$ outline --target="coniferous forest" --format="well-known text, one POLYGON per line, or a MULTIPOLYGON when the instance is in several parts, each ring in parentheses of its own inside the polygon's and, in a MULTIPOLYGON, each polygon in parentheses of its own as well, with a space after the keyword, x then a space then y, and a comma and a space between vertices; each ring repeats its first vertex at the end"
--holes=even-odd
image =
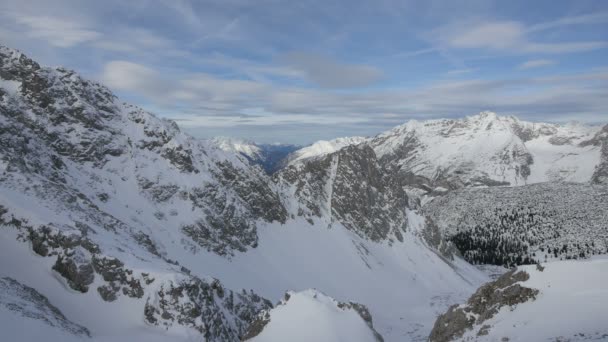
POLYGON ((425 206, 425 210, 445 233, 448 240, 452 242, 462 254, 465 259, 474 264, 490 264, 510 266, 555 260, 578 259, 608 252, 608 218, 605 209, 608 205, 608 189, 604 186, 598 186, 583 184, 540 184, 525 187, 469 189, 454 192, 444 197, 435 199, 425 206))

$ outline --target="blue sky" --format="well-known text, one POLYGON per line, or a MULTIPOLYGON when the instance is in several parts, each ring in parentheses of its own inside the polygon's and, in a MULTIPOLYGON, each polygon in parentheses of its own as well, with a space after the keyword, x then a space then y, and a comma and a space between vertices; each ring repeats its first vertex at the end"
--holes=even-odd
POLYGON ((540 1, 383 1, 273 1, 269 0, 167 1, 51 1, 1 0, 0 5, 0 42, 23 51, 43 64, 66 66, 107 85, 123 99, 138 105, 160 116, 175 119, 182 128, 199 137, 222 135, 242 137, 262 142, 305 143, 342 136, 375 134, 411 119, 459 117, 487 110, 532 121, 562 121, 608 122, 608 1, 540 1))

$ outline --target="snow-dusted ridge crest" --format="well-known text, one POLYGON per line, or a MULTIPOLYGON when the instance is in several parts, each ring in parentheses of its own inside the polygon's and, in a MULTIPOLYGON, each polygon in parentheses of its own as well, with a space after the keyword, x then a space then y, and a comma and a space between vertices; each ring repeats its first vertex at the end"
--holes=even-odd
POLYGON ((316 290, 310 289, 299 292, 289 291, 275 308, 260 313, 244 337, 245 341, 269 342, 276 341, 325 341, 329 336, 338 341, 384 342, 383 337, 373 328, 373 320, 367 308, 363 305, 351 302, 340 302, 316 290))

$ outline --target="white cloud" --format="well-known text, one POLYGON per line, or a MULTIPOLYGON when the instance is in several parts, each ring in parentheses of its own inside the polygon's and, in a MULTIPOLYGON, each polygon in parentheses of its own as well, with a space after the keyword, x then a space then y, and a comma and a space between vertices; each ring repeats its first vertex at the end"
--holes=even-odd
POLYGON ((594 13, 576 16, 566 17, 551 21, 534 25, 528 28, 528 32, 539 31, 571 25, 588 25, 595 24, 604 23, 608 22, 608 12, 600 12, 598 13, 594 13))
POLYGON ((518 66, 519 69, 526 69, 542 67, 554 65, 557 63, 553 60, 543 59, 538 59, 536 60, 530 60, 523 63, 518 66))
POLYGON ((26 32, 27 36, 44 40, 50 44, 57 47, 70 47, 85 42, 97 39, 101 34, 98 32, 87 28, 78 23, 63 19, 47 16, 40 16, 18 15, 15 18, 16 22, 26 27, 26 32))
POLYGON ((310 81, 317 84, 322 87, 331 88, 343 88, 358 87, 370 85, 378 81, 382 76, 382 71, 375 67, 366 65, 344 64, 320 55, 300 52, 293 52, 284 56, 283 60, 289 65, 305 74, 310 81))
POLYGON ((487 22, 456 32, 449 37, 447 42, 451 47, 460 48, 481 48, 504 49, 513 47, 524 41, 524 26, 516 22, 487 22))
POLYGON ((427 37, 436 45, 457 49, 482 49, 506 52, 511 54, 532 53, 538 53, 553 54, 578 52, 594 50, 608 47, 608 41, 559 42, 548 43, 536 41, 531 37, 531 33, 561 26, 578 24, 584 22, 585 17, 578 17, 574 18, 564 18, 560 20, 528 27, 516 21, 458 22, 444 26, 432 31, 427 37))
POLYGON ((116 89, 142 93, 149 96, 156 96, 159 92, 163 92, 167 85, 161 79, 159 74, 154 70, 139 64, 126 61, 111 61, 105 65, 102 74, 102 81, 110 87, 116 89))

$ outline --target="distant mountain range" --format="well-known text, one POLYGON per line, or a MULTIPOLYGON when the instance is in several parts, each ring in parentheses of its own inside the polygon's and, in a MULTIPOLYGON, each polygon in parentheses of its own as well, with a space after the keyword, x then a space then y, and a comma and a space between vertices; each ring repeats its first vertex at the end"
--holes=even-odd
POLYGON ((260 165, 268 174, 272 174, 282 168, 285 164, 288 156, 293 152, 302 147, 298 145, 275 143, 277 144, 262 144, 240 139, 228 137, 216 137, 210 140, 221 149, 227 152, 236 153, 240 154, 253 164, 260 165))
POLYGON ((292 163, 324 155, 347 145, 367 144, 371 147, 387 171, 401 174, 413 178, 411 183, 429 191, 473 186, 520 185, 552 181, 587 182, 591 180, 597 183, 606 181, 605 171, 608 125, 586 125, 578 123, 558 124, 524 122, 512 116, 503 117, 491 112, 483 112, 463 119, 451 119, 420 121, 412 121, 370 138, 352 138, 314 144, 293 153, 292 163))

